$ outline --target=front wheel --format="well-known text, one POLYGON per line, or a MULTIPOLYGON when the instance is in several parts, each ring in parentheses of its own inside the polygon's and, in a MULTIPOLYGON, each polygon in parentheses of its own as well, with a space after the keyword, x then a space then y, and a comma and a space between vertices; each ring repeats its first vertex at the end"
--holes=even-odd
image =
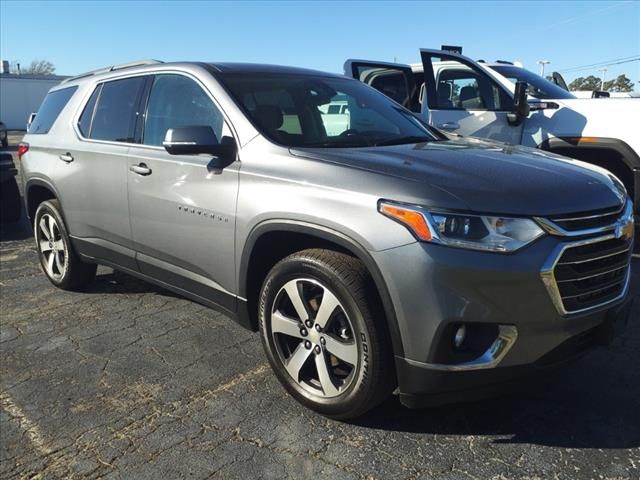
POLYGON ((40 204, 36 211, 34 222, 34 234, 42 268, 47 277, 55 286, 67 290, 84 290, 95 277, 97 268, 96 264, 84 263, 74 251, 62 217, 60 206, 58 200, 49 200, 40 204))
POLYGON ((325 415, 339 419, 349 419, 361 415, 385 399, 394 387, 393 362, 381 308, 373 282, 363 264, 353 257, 329 250, 311 249, 293 254, 279 262, 269 273, 262 288, 259 307, 259 317, 262 341, 269 361, 276 375, 288 392, 304 405, 325 415))

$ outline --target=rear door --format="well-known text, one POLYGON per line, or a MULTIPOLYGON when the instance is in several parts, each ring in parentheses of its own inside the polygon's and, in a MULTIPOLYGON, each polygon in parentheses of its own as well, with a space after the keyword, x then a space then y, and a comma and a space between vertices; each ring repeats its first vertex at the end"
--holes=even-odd
POLYGON ((135 76, 98 83, 90 92, 74 123, 77 139, 65 152, 56 171, 58 187, 67 222, 71 233, 79 243, 83 252, 94 257, 113 262, 130 269, 136 269, 129 218, 129 208, 127 190, 127 163, 129 147, 134 140, 134 131, 139 113, 138 108, 146 76, 135 76))
POLYGON ((516 127, 509 124, 507 114, 513 111, 513 99, 511 93, 496 81, 477 64, 464 56, 438 50, 421 49, 421 58, 423 65, 425 82, 423 104, 425 115, 430 124, 440 129, 463 135, 487 138, 514 144, 520 144, 522 133, 522 123, 516 127))
POLYGON ((344 65, 344 73, 369 85, 380 91, 398 103, 412 111, 416 112, 420 112, 420 105, 418 97, 418 92, 414 78, 414 75, 410 66, 401 64, 348 59, 344 65))

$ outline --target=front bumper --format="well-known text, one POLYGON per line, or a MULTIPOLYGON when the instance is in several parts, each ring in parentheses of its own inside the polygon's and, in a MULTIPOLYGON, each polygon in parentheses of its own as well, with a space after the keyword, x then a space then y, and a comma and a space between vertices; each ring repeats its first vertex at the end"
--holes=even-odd
POLYGON ((536 361, 528 365, 501 367, 479 371, 441 371, 432 369, 403 358, 395 358, 399 383, 404 387, 399 390, 400 401, 409 408, 436 406, 451 403, 477 400, 508 392, 512 393, 528 389, 536 381, 542 379, 547 372, 573 360, 595 347, 607 345, 624 329, 629 319, 633 300, 628 299, 620 305, 606 311, 604 323, 568 339, 536 361))
MULTIPOLYGON (((601 307, 577 314, 563 315, 559 312, 542 280, 541 272, 561 240, 549 235, 513 254, 497 254, 459 249, 424 243, 416 243, 372 254, 385 279, 393 303, 403 352, 395 352, 399 394, 403 402, 410 406, 445 403, 459 399, 467 400, 485 395, 521 379, 534 375, 543 367, 560 363, 610 339, 613 325, 626 322, 631 307, 628 292, 622 297, 601 307), (456 363, 455 354, 443 354, 443 345, 450 349, 452 328, 461 324, 483 326, 514 327, 518 338, 503 352, 497 351, 498 361, 490 362, 480 368, 449 368, 445 367, 474 363, 469 357, 456 363)), ((488 344, 488 353, 493 345, 488 344)))

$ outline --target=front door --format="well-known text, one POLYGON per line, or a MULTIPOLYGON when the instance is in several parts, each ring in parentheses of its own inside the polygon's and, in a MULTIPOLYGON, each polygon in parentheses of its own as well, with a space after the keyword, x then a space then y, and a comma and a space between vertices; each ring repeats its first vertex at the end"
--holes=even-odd
POLYGON ((170 155, 162 146, 167 129, 185 126, 207 125, 212 127, 218 139, 232 135, 220 110, 204 87, 191 76, 171 73, 155 75, 151 85, 145 114, 141 145, 130 147, 128 188, 132 230, 137 260, 141 272, 217 304, 231 311, 235 310, 235 269, 234 235, 236 202, 238 187, 239 161, 219 172, 208 169, 211 155, 170 155))
POLYGON ((513 144, 519 144, 522 136, 522 124, 514 126, 509 123, 507 114, 513 111, 513 99, 511 93, 497 82, 473 61, 461 55, 435 50, 421 49, 425 83, 423 102, 423 114, 430 124, 440 129, 467 136, 486 138, 513 144))

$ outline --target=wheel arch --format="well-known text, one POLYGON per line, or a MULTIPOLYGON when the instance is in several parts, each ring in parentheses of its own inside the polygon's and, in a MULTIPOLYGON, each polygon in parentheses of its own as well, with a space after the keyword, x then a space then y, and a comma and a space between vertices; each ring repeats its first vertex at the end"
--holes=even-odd
POLYGON ((539 149, 567 156, 610 169, 624 184, 635 203, 635 211, 640 213, 640 156, 626 142, 615 138, 593 137, 552 137, 537 145, 539 149), (610 152, 612 156, 600 158, 599 156, 606 152, 610 152))
POLYGON ((31 179, 26 182, 24 195, 28 218, 32 221, 38 206, 44 201, 52 199, 59 199, 58 193, 51 183, 42 179, 35 178, 37 179, 31 179))
POLYGON ((242 325, 255 331, 258 329, 257 314, 257 301, 262 282, 272 266, 287 255, 308 248, 326 248, 344 252, 358 258, 365 266, 372 277, 384 310, 393 350, 395 355, 403 355, 403 347, 392 301, 381 272, 373 259, 366 249, 355 240, 342 233, 323 226, 302 221, 282 220, 267 220, 254 227, 249 234, 242 250, 239 272, 239 296, 247 301, 239 301, 239 321, 242 325), (287 246, 281 247, 266 265, 260 266, 261 253, 274 244, 268 240, 292 239, 287 246))

